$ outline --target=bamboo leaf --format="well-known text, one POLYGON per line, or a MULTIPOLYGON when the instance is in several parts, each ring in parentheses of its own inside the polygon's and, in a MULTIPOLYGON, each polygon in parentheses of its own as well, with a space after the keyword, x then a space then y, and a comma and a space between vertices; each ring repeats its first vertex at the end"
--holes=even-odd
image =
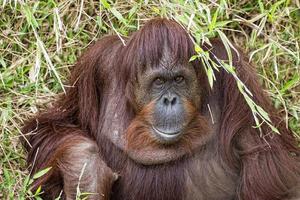
POLYGON ((37 179, 43 176, 47 173, 48 173, 51 168, 52 167, 47 167, 49 168, 46 168, 40 171, 35 174, 34 173, 33 179, 37 179))

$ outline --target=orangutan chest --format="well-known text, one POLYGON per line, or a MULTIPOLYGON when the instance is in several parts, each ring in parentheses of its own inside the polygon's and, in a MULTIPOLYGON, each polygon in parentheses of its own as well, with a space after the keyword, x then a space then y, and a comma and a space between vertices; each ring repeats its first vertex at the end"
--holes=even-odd
POLYGON ((235 192, 237 184, 237 177, 234 173, 230 172, 222 167, 214 160, 202 162, 197 162, 190 168, 187 169, 185 179, 185 184, 186 188, 185 193, 185 197, 182 199, 189 200, 231 200, 235 198, 235 192))
POLYGON ((234 195, 236 186, 236 180, 235 176, 229 173, 214 160, 208 160, 204 161, 196 160, 179 161, 167 165, 147 166, 139 165, 132 163, 127 163, 120 175, 120 179, 114 184, 111 196, 111 200, 141 200, 139 199, 148 200, 229 200, 234 199, 234 195))

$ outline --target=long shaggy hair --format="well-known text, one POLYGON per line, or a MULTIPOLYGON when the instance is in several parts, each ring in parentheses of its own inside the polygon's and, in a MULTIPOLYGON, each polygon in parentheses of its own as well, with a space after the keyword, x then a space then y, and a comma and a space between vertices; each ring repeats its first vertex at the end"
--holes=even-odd
MULTIPOLYGON (((164 19, 156 19, 150 21, 141 29, 128 38, 124 38, 127 46, 123 46, 118 36, 107 36, 101 39, 81 56, 73 70, 70 82, 71 87, 57 101, 54 106, 45 112, 41 113, 26 123, 23 132, 28 135, 27 139, 30 144, 23 142, 28 152, 28 163, 33 164, 33 174, 44 167, 54 165, 55 152, 63 144, 79 133, 96 141, 99 147, 102 156, 109 167, 121 174, 121 180, 116 183, 113 188, 112 199, 184 199, 185 169, 189 164, 188 156, 169 163, 155 166, 146 166, 135 163, 111 141, 107 138, 107 134, 113 134, 116 127, 122 135, 131 128, 133 119, 138 115, 133 108, 134 101, 133 84, 137 79, 137 74, 143 71, 147 66, 156 67, 163 54, 162 44, 166 44, 171 50, 175 63, 188 63, 189 58, 195 54, 193 43, 184 29, 176 22, 164 19), (117 123, 113 120, 116 113, 120 119, 117 123)), ((239 77, 252 93, 254 102, 261 106, 269 115, 273 123, 281 133, 275 135, 268 125, 264 123, 260 127, 262 132, 253 127, 255 124, 252 112, 238 88, 235 79, 224 70, 216 71, 217 80, 212 90, 209 89, 202 62, 194 61, 190 64, 195 68, 199 82, 199 86, 203 91, 203 98, 199 113, 208 105, 211 94, 218 94, 213 98, 220 106, 220 117, 219 124, 214 141, 217 145, 216 154, 219 160, 238 176, 235 198, 247 200, 268 200, 281 199, 287 197, 290 190, 299 183, 300 168, 299 161, 299 150, 290 130, 286 126, 261 87, 256 73, 240 50, 239 56, 233 51, 233 64, 239 77)), ((62 176, 56 169, 37 181, 36 185, 42 184, 44 189, 49 196, 58 194, 62 187, 62 176)), ((220 40, 212 39, 212 46, 205 44, 201 47, 209 51, 211 58, 217 62, 216 58, 226 62, 228 58, 224 46, 220 40)), ((147 137, 138 139, 141 142, 147 142, 147 137)))

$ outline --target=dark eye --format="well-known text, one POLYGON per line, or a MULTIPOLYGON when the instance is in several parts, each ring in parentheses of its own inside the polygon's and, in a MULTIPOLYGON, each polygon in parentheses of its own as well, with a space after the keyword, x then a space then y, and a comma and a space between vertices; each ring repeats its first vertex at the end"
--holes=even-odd
POLYGON ((182 83, 184 81, 184 77, 182 76, 179 76, 175 77, 176 84, 177 83, 182 83))
POLYGON ((163 85, 165 82, 165 80, 164 79, 159 77, 160 78, 156 78, 153 82, 154 85, 159 86, 163 85))

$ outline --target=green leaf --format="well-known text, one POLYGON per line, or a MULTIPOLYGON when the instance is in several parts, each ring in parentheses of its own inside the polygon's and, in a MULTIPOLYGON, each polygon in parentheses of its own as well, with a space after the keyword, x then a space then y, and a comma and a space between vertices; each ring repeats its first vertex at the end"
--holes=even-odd
MULTIPOLYGON (((160 14, 160 9, 158 7, 152 6, 151 9, 155 14, 160 14)), ((182 16, 181 15, 181 17, 182 17, 182 16)))
POLYGON ((113 8, 110 9, 110 10, 115 17, 120 21, 124 23, 126 23, 126 21, 120 12, 118 11, 113 7, 113 8))
POLYGON ((231 74, 235 74, 235 68, 233 66, 226 63, 223 63, 223 65, 227 71, 231 74))
POLYGON ((1 67, 6 68, 7 66, 4 60, 4 58, 0 57, 0 69, 1 67))
POLYGON ((275 21, 275 16, 276 18, 275 13, 278 7, 286 1, 287 0, 280 0, 282 1, 278 1, 274 4, 272 6, 269 12, 268 16, 270 21, 273 22, 275 21))
POLYGON ((263 118, 269 122, 271 122, 271 119, 270 119, 268 114, 263 108, 258 105, 256 105, 257 110, 260 115, 262 115, 263 118))
POLYGON ((220 28, 224 27, 228 24, 232 22, 233 21, 227 21, 229 20, 225 21, 216 22, 215 26, 218 28, 220 28))
POLYGON ((100 1, 104 7, 104 8, 109 9, 110 9, 110 4, 105 0, 100 0, 100 1))
POLYGON ((29 24, 34 28, 38 28, 39 26, 31 10, 30 11, 30 7, 27 5, 25 4, 21 7, 24 9, 22 9, 25 15, 26 19, 28 23, 29 24))
POLYGON ((137 13, 138 8, 139 6, 140 5, 136 4, 130 9, 128 16, 130 18, 136 13, 137 13))
POLYGON ((213 71, 211 67, 208 67, 207 71, 207 75, 210 87, 213 88, 213 83, 215 79, 215 76, 213 71))
POLYGON ((285 91, 291 89, 297 85, 298 85, 300 81, 300 76, 298 74, 294 74, 296 75, 290 80, 286 83, 284 85, 280 91, 280 93, 285 93, 285 91))
POLYGON ((49 168, 46 168, 36 173, 33 177, 33 179, 37 179, 41 177, 47 173, 51 168, 52 167, 47 167, 49 168))
POLYGON ((263 13, 265 12, 264 6, 261 0, 258 0, 258 4, 260 9, 260 12, 263 13))
POLYGON ((42 189, 40 185, 35 192, 35 195, 39 195, 41 193, 41 189, 42 189))
POLYGON ((216 23, 219 11, 219 7, 214 14, 211 22, 209 25, 209 31, 212 32, 216 26, 216 23))
POLYGON ((228 57, 229 66, 230 65, 232 66, 233 65, 232 62, 232 54, 230 46, 231 47, 234 49, 233 45, 230 42, 227 37, 222 31, 218 30, 217 29, 218 35, 219 35, 226 50, 228 57))
MULTIPOLYGON (((23 182, 23 183, 25 186, 29 185, 30 179, 29 175, 28 177, 27 175, 25 179, 23 182)), ((4 170, 4 172, 5 172, 5 171, 4 170)))
POLYGON ((269 125, 269 126, 273 132, 278 133, 276 134, 280 134, 279 130, 275 127, 273 125, 269 125))
POLYGON ((199 56, 197 55, 193 55, 189 60, 189 62, 191 62, 199 58, 199 56))
POLYGON ((203 50, 200 46, 196 44, 194 48, 196 52, 200 54, 201 52, 202 54, 203 50))

